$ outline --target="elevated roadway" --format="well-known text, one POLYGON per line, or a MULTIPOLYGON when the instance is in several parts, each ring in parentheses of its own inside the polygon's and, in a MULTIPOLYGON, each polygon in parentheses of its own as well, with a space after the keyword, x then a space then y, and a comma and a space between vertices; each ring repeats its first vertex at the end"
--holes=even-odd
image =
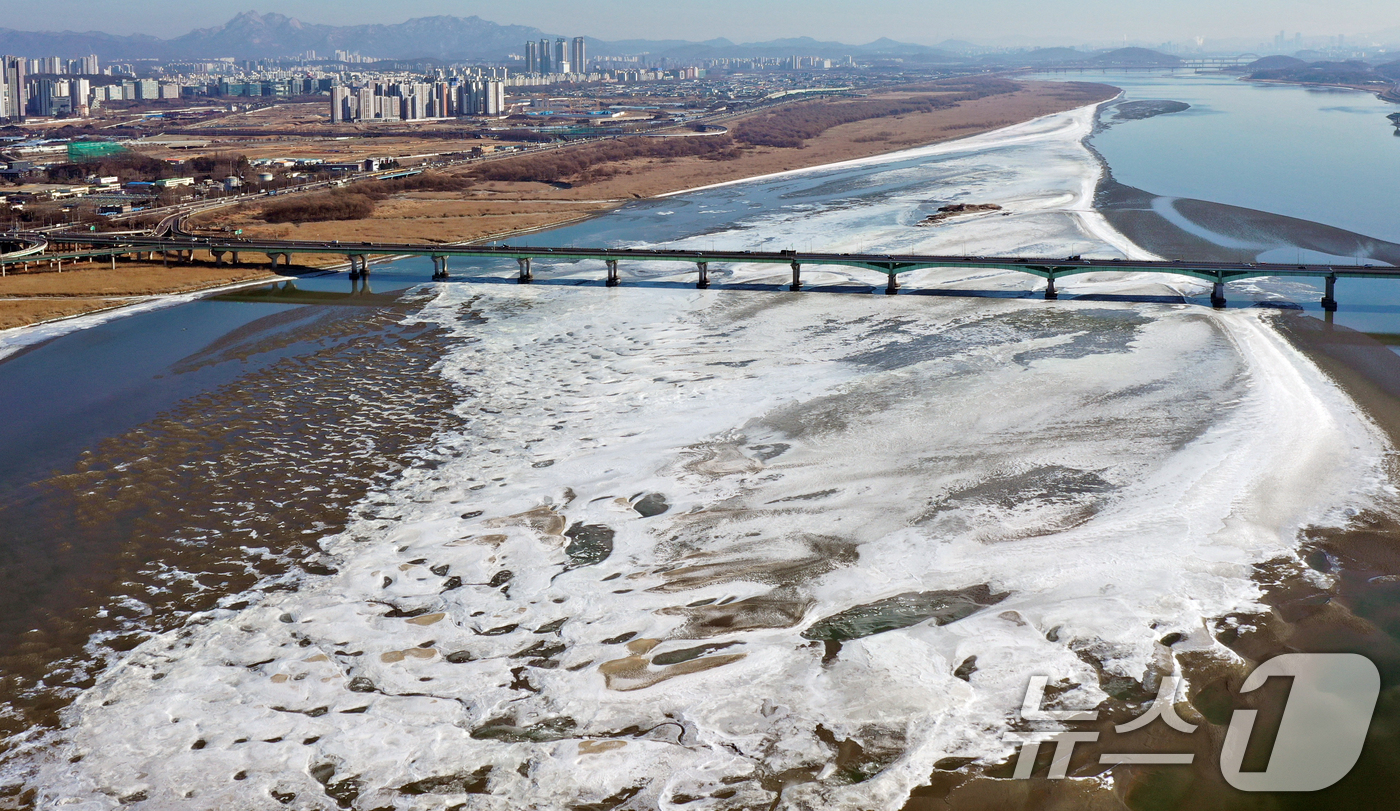
POLYGON ((451 258, 511 260, 517 263, 520 283, 533 282, 536 262, 594 260, 605 267, 608 286, 620 284, 619 266, 626 262, 672 262, 693 265, 698 288, 709 287, 709 266, 720 263, 785 265, 791 270, 790 290, 801 290, 804 266, 845 266, 875 271, 886 275, 886 293, 897 293, 900 273, 929 268, 986 269, 1016 271, 1046 279, 1045 297, 1057 297, 1056 280, 1088 273, 1167 273, 1212 283, 1212 304, 1225 306, 1225 284, 1243 279, 1261 277, 1299 277, 1323 279, 1326 290, 1321 303, 1328 311, 1336 308, 1334 281, 1340 278, 1400 278, 1400 268, 1390 266, 1169 261, 1035 257, 810 252, 649 249, 606 247, 531 247, 504 245, 454 245, 378 242, 306 241, 195 235, 182 232, 172 222, 167 233, 138 235, 79 232, 45 234, 56 255, 67 259, 140 253, 189 256, 196 250, 207 251, 218 261, 239 261, 240 254, 255 253, 267 256, 274 270, 297 254, 329 254, 346 256, 354 279, 369 272, 369 257, 420 256, 433 258, 436 280, 449 278, 448 265, 451 258))

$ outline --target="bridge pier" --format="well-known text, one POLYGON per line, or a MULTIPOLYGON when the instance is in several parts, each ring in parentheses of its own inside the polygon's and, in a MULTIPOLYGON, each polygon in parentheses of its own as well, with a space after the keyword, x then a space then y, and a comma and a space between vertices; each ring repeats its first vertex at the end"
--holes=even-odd
POLYGON ((524 284, 529 284, 533 282, 531 259, 530 257, 518 258, 519 274, 517 283, 524 284))
POLYGON ((1058 293, 1056 287, 1054 274, 1052 274, 1047 277, 1047 285, 1044 294, 1045 300, 1058 300, 1058 293))
POLYGON ((1213 285, 1211 297, 1211 306, 1218 309, 1226 308, 1227 304, 1225 296, 1225 286, 1223 281, 1216 281, 1213 285))
POLYGON ((449 278, 447 267, 448 263, 448 257, 444 256, 432 256, 434 264, 434 272, 432 278, 435 281, 445 280, 449 278))
POLYGON ((231 254, 231 264, 236 265, 240 263, 240 253, 234 250, 231 254))
POLYGON ((1321 301, 1321 305, 1324 311, 1329 312, 1335 312, 1338 308, 1338 304, 1335 298, 1335 289, 1336 275, 1329 275, 1326 279, 1325 294, 1321 301))
POLYGON ((698 274, 697 289, 709 289, 708 266, 708 262, 701 261, 697 263, 698 274))
POLYGON ((796 261, 791 262, 792 280, 789 290, 795 292, 802 290, 801 277, 800 279, 801 264, 796 261))
POLYGON ((896 272, 890 271, 888 274, 888 279, 887 286, 885 290, 885 295, 897 295, 899 288, 896 272))
MULTIPOLYGON (((347 255, 350 265, 349 279, 352 281, 357 281, 362 277, 361 269, 361 265, 365 258, 361 255, 347 255)), ((368 275, 368 269, 366 267, 363 275, 368 275)))
POLYGON ((610 259, 605 261, 607 272, 606 287, 614 287, 620 285, 620 280, 618 270, 618 260, 610 259))

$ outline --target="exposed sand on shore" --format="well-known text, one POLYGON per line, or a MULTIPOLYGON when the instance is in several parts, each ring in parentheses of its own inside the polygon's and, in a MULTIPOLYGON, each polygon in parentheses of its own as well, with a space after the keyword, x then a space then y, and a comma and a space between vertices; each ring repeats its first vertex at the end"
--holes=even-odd
POLYGON ((172 262, 170 267, 146 264, 119 264, 115 270, 103 265, 79 266, 79 270, 56 273, 12 274, 0 280, 0 298, 124 296, 138 296, 185 292, 273 276, 267 267, 251 264, 232 266, 190 265, 172 262))
POLYGON ((79 298, 77 299, 40 299, 0 300, 0 330, 26 326, 48 321, 106 309, 121 304, 121 300, 79 298))
POLYGON ((207 264, 185 265, 172 262, 170 266, 121 262, 114 271, 107 264, 75 265, 79 269, 62 272, 38 272, 10 274, 0 279, 0 330, 22 327, 119 306, 135 298, 196 292, 242 282, 274 277, 267 267, 249 264, 236 266, 215 266, 207 264))

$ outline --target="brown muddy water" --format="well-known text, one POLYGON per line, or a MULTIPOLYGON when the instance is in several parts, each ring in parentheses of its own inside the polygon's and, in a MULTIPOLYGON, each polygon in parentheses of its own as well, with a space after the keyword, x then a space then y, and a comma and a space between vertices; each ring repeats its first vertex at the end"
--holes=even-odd
MULTIPOLYGON (((180 307, 173 313, 133 316, 130 327, 155 332, 161 343, 177 345, 144 372, 146 387, 175 393, 174 401, 101 398, 90 406, 106 413, 99 430, 126 416, 128 423, 72 455, 29 448, 21 464, 11 464, 0 509, 0 566, 6 575, 0 608, 0 734, 13 747, 57 726, 58 712, 111 661, 152 635, 238 607, 229 595, 282 588, 278 578, 295 572, 329 574, 315 541, 343 527, 350 509, 373 487, 418 461, 422 443, 454 421, 451 406, 458 394, 434 372, 445 339, 432 326, 401 323, 410 306, 389 295, 351 297, 324 291, 315 306, 305 306, 307 296, 259 291, 180 307), (183 340, 189 326, 205 319, 221 325, 208 342, 183 340)), ((20 380, 34 363, 50 369, 87 336, 75 336, 8 360, 20 380)), ((63 415, 77 426, 89 424, 83 407, 63 415)))

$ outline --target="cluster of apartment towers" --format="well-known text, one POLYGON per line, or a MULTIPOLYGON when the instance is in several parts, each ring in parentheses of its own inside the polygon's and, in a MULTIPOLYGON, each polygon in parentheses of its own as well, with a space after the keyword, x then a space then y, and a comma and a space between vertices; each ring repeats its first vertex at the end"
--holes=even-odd
POLYGON ((406 121, 465 116, 500 115, 505 109, 504 80, 493 76, 472 75, 429 82, 371 82, 355 87, 337 85, 331 88, 331 123, 363 121, 406 121))
POLYGON ((548 38, 525 43, 526 72, 532 74, 555 74, 586 73, 587 67, 585 37, 573 37, 571 42, 563 38, 558 38, 552 44, 548 38))
POLYGON ((94 55, 72 60, 55 57, 32 59, 6 55, 0 57, 0 119, 23 120, 26 114, 51 115, 57 112, 56 101, 60 99, 66 104, 64 111, 73 111, 88 104, 90 89, 88 80, 78 78, 61 80, 62 74, 76 77, 97 75, 99 71, 98 57, 94 55))
MULTIPOLYGON (((495 116, 505 112, 505 69, 491 70, 491 75, 478 74, 432 82, 366 83, 355 87, 337 86, 332 88, 331 123, 366 121, 405 121, 466 116, 495 116)), ((585 37, 574 37, 572 41, 562 38, 526 42, 525 52, 526 73, 539 76, 585 72, 587 63, 585 37)))

